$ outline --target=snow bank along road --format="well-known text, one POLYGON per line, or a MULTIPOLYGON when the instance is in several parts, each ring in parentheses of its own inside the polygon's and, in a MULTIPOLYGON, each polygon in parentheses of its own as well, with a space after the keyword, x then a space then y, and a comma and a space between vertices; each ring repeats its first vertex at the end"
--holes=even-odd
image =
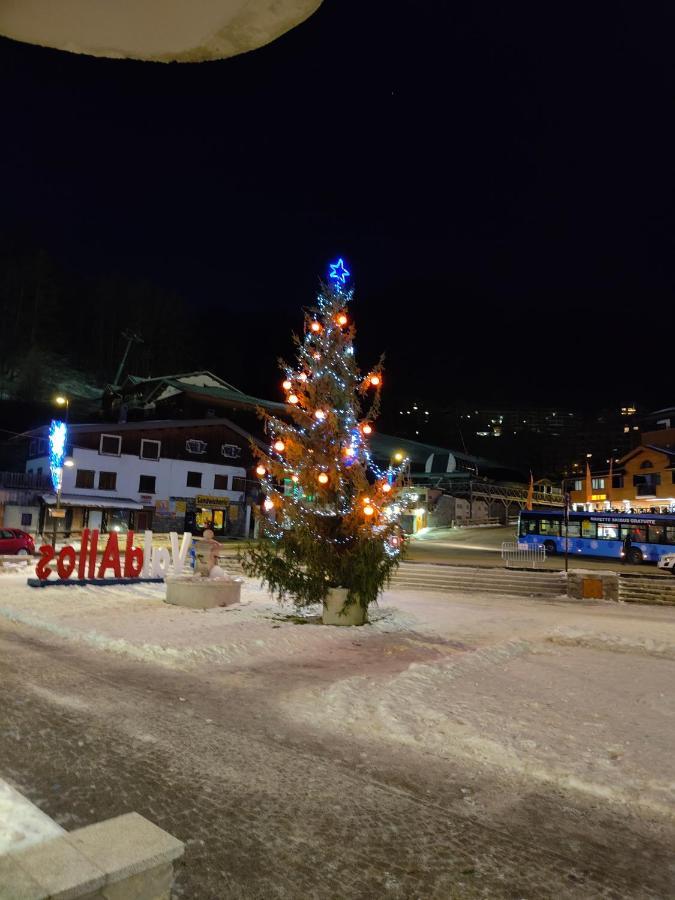
POLYGON ((67 830, 134 809, 188 843, 176 884, 175 898, 530 898, 553 897, 669 898, 675 896, 675 753, 675 609, 473 595, 398 592, 385 595, 370 627, 337 630, 291 621, 250 581, 240 607, 199 612, 163 605, 161 585, 30 590, 18 576, 0 578, 0 773, 67 830))

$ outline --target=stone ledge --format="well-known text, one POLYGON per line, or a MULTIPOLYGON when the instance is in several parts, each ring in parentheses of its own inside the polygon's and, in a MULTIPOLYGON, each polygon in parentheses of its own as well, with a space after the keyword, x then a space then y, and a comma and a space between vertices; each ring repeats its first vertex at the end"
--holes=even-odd
POLYGON ((184 853, 183 843, 136 813, 130 813, 0 856, 0 900, 75 900, 79 898, 121 898, 127 896, 148 897, 145 885, 146 875, 152 896, 167 896, 171 881, 171 863, 184 853))
POLYGON ((108 883, 115 882, 145 870, 169 863, 182 855, 184 851, 183 843, 137 813, 133 812, 86 827, 65 835, 65 839, 84 856, 104 872, 108 883))

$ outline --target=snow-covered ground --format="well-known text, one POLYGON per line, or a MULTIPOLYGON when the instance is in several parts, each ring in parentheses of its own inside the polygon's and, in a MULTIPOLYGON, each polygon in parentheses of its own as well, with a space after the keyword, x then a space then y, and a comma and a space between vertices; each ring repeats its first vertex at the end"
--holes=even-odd
POLYGON ((449 594, 388 591, 371 613, 371 624, 362 628, 329 628, 312 621, 320 610, 306 610, 307 622, 299 625, 292 608, 281 608, 250 579, 244 583, 240 606, 196 612, 163 603, 164 585, 28 588, 22 575, 6 575, 0 581, 0 616, 71 641, 176 669, 197 671, 207 664, 223 671, 279 672, 276 707, 289 723, 319 739, 332 736, 371 747, 396 747, 421 752, 429 761, 454 759, 488 774, 582 795, 624 807, 641 816, 675 822, 675 630, 675 609, 600 602, 546 601, 486 594, 449 594))

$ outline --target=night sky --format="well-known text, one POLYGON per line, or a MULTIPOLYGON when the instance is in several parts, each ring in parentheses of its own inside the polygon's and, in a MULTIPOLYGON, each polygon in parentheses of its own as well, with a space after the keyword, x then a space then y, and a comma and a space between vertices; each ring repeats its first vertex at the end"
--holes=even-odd
POLYGON ((0 231, 23 229, 73 272, 144 278, 184 295, 191 307, 187 328, 204 331, 202 366, 248 391, 277 397, 276 356, 291 353, 290 330, 301 325, 300 306, 310 302, 328 261, 344 255, 356 279, 357 352, 363 367, 386 350, 389 403, 416 396, 439 406, 463 402, 560 403, 571 407, 637 402, 644 407, 673 403, 674 178, 675 12, 666 3, 558 6, 530 4, 325 0, 323 7, 303 25, 261 50, 223 62, 167 65, 95 59, 0 40, 0 74, 3 86, 0 231))

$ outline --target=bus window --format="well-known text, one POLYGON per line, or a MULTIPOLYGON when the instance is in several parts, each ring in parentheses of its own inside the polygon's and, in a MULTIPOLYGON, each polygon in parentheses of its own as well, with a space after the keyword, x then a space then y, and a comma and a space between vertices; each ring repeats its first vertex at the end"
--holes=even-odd
POLYGON ((520 532, 521 535, 536 534, 537 532, 537 524, 538 524, 536 519, 521 519, 521 523, 520 532))
POLYGON ((627 535, 630 535, 631 541, 636 542, 646 542, 647 538, 646 534, 647 530, 646 526, 642 525, 621 525, 620 532, 621 540, 624 540, 627 535))
POLYGON ((665 527, 661 525, 648 525, 648 537, 649 543, 658 544, 662 544, 666 543, 665 527))
POLYGON ((655 525, 648 525, 649 542, 652 543, 666 545, 675 544, 675 526, 655 525))
POLYGON ((583 538, 596 538, 596 523, 588 520, 582 520, 581 525, 581 532, 583 538))
POLYGON ((619 527, 617 523, 597 523, 597 535, 598 539, 609 540, 619 540, 619 527))
POLYGON ((561 528, 561 524, 560 520, 550 519, 543 519, 539 521, 539 533, 543 535, 547 535, 560 536, 561 528))
POLYGON ((569 521, 567 531, 567 536, 570 538, 577 538, 581 536, 581 529, 580 522, 576 521, 569 521))

